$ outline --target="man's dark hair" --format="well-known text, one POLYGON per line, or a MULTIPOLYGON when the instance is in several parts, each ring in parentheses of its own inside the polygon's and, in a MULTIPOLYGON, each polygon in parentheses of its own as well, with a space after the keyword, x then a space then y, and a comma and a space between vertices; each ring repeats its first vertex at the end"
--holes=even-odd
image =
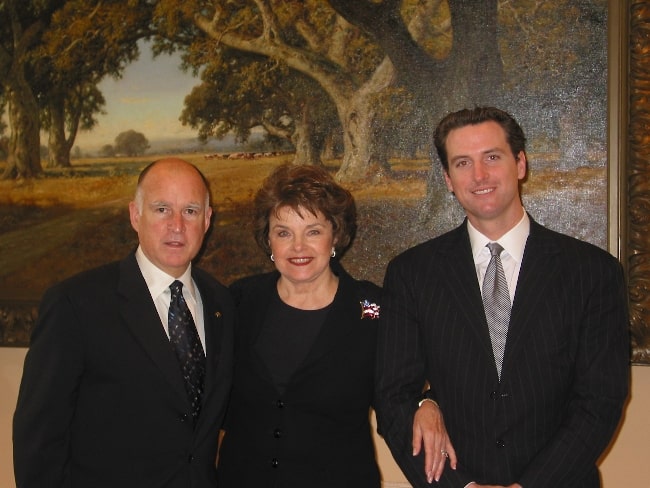
POLYGON ((522 129, 514 118, 508 113, 500 109, 493 107, 476 107, 472 109, 463 109, 446 115, 440 122, 434 132, 433 138, 435 147, 444 170, 448 173, 449 167, 448 157, 445 146, 448 135, 452 130, 464 127, 470 125, 477 125, 484 122, 493 121, 499 124, 504 130, 506 134, 506 139, 515 158, 521 151, 525 151, 526 138, 522 129))

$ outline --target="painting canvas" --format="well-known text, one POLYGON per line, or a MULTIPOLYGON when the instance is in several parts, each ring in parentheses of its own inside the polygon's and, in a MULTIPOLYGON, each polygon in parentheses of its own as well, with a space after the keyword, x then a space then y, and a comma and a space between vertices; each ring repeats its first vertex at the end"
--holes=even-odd
MULTIPOLYGON (((253 9, 255 2, 213 2, 225 8, 237 8, 229 17, 249 21, 248 39, 234 36, 215 14, 209 26, 192 30, 203 47, 212 46, 219 56, 208 57, 193 44, 171 57, 162 54, 134 88, 160 105, 174 101, 175 119, 165 123, 166 136, 182 131, 186 138, 166 139, 152 132, 159 115, 135 107, 108 133, 111 116, 120 111, 118 100, 105 105, 106 116, 88 133, 79 132, 70 167, 45 167, 42 177, 0 180, 0 341, 3 346, 26 346, 36 317, 39 298, 47 287, 75 273, 123 257, 137 245, 126 211, 140 170, 150 161, 172 152, 195 163, 209 178, 216 218, 197 263, 227 284, 241 276, 271 269, 271 263, 253 243, 250 222, 251 197, 263 178, 275 166, 285 162, 322 163, 355 194, 360 225, 354 242, 341 261, 353 275, 381 284, 386 264, 398 252, 459 225, 463 212, 444 186, 438 163, 432 160, 431 128, 448 111, 478 104, 496 105, 513 113, 528 135, 529 174, 522 188, 525 207, 538 222, 606 249, 610 246, 608 219, 611 156, 608 147, 608 23, 612 2, 601 0, 535 2, 447 1, 357 2, 310 0, 294 7, 300 11, 276 10, 274 20, 284 30, 289 53, 298 45, 313 58, 338 66, 340 87, 332 86, 318 66, 301 68, 290 56, 252 48, 251 38, 262 39, 272 19, 253 9), (103 133, 107 145, 126 128, 149 134, 149 150, 139 155, 107 154, 107 148, 84 142, 103 133), (156 80, 165 78, 157 70, 163 60, 196 68, 183 77, 184 84, 156 99, 156 80), (266 119, 248 127, 232 116, 214 115, 214 107, 253 117, 280 109, 269 101, 289 92, 295 98, 285 102, 274 126, 266 119), (235 92, 227 92, 228 100, 219 97, 234 78, 243 86, 255 79, 259 108, 248 102, 230 106, 235 92), (396 4, 404 32, 383 29, 387 9, 396 4), (348 57, 342 62, 334 54, 341 31, 347 35, 339 50, 348 57), (305 142, 300 128, 317 133, 305 142), (308 32, 330 43, 315 43, 308 32), (275 132, 281 124, 291 135, 275 132), (234 65, 247 68, 229 72, 234 65), (300 123, 308 117, 312 126, 300 123)), ((140 43, 140 71, 153 50, 166 44, 140 43)), ((128 86, 128 66, 119 81, 104 81, 99 88, 128 86)), ((7 173, 10 157, 0 168, 7 173)), ((241 98, 251 93, 239 90, 241 98)))

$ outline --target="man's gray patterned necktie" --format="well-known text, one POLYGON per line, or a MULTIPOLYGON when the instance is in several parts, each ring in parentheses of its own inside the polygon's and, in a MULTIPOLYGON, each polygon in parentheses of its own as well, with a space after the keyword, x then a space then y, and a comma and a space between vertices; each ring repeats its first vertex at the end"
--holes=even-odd
POLYGON ((194 422, 198 418, 201 407, 201 403, 204 386, 205 368, 205 354, 193 319, 182 293, 183 282, 176 280, 170 285, 171 297, 168 318, 168 323, 170 340, 180 364, 183 377, 185 381, 185 386, 191 405, 194 422))
POLYGON ((492 344, 493 353, 499 377, 500 379, 511 309, 511 301, 500 256, 503 247, 494 241, 487 244, 491 254, 491 258, 487 268, 482 287, 482 297, 492 344))

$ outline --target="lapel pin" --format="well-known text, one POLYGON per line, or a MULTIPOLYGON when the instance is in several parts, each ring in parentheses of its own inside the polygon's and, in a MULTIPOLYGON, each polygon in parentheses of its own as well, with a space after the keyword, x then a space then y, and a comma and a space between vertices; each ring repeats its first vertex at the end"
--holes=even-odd
POLYGON ((215 317, 220 318, 221 318, 221 314, 222 315, 220 311, 216 311, 214 314, 215 317))

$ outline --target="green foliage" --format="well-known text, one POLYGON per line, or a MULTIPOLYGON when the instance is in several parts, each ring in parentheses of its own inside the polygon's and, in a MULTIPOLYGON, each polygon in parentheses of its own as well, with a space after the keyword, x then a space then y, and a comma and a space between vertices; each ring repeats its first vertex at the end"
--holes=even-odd
POLYGON ((115 139, 114 151, 116 155, 133 156, 138 156, 144 154, 146 150, 150 147, 149 143, 146 137, 141 133, 131 129, 120 133, 115 139))
POLYGON ((405 23, 410 25, 410 31, 416 41, 432 58, 439 60, 445 59, 449 55, 452 45, 451 26, 450 13, 448 3, 444 0, 431 0, 427 2, 422 2, 422 0, 402 0, 400 11, 405 23), (425 11, 422 10, 425 3, 427 5, 425 11))
MULTIPOLYGON (((21 98, 28 101, 17 110, 24 112, 16 115, 16 120, 23 121, 24 127, 14 127, 15 131, 25 131, 25 127, 36 127, 40 109, 41 128, 50 131, 50 144, 56 147, 56 160, 65 160, 78 130, 90 130, 96 123, 95 115, 102 111, 105 102, 96 85, 106 76, 119 77, 126 66, 138 56, 137 41, 151 34, 151 16, 156 2, 152 0, 10 0, 0 2, 0 16, 13 22, 0 22, 0 79, 4 91, 15 93, 21 90, 21 98)), ((17 154, 27 154, 26 148, 38 145, 37 136, 28 136, 18 143, 24 147, 11 148, 17 154)), ((30 161, 17 161, 20 166, 33 166, 33 174, 39 171, 37 158, 32 157, 30 161)), ((19 169, 19 173, 30 175, 28 169, 19 169)))
MULTIPOLYGON (((518 2, 503 2, 499 11, 499 18, 501 37, 500 48, 507 76, 508 89, 524 86, 526 91, 543 94, 551 87, 556 91, 585 81, 586 67, 584 63, 594 59, 593 53, 605 52, 606 37, 602 35, 606 30, 607 0, 580 1, 570 0, 555 0, 551 2, 539 2, 531 0, 522 0, 518 2), (540 73, 541 76, 531 77, 531 73, 540 73)), ((602 65, 597 71, 604 73, 606 66, 602 65)))
POLYGON ((99 155, 102 157, 114 157, 115 155, 115 151, 114 147, 110 144, 104 144, 99 151, 99 155))
POLYGON ((290 69, 282 63, 248 53, 234 53, 230 50, 224 50, 205 67, 201 77, 203 82, 194 88, 186 98, 181 120, 186 124, 198 129, 200 139, 205 140, 210 137, 222 137, 232 132, 241 143, 246 141, 255 127, 263 126, 276 135, 283 133, 284 139, 290 139, 294 129, 294 120, 301 112, 303 106, 309 105, 313 108, 314 124, 327 132, 336 122, 336 114, 326 95, 314 81, 290 69))
POLYGON ((240 0, 214 1, 208 6, 192 0, 177 8, 175 0, 162 0, 158 3, 155 21, 160 35, 155 39, 158 52, 182 48, 185 67, 201 74, 202 83, 187 96, 181 119, 184 123, 198 129, 200 138, 219 137, 232 131, 241 142, 248 138, 253 127, 264 126, 271 135, 290 139, 298 118, 304 123, 305 107, 309 107, 309 121, 311 136, 322 141, 330 131, 339 127, 337 110, 323 85, 322 75, 329 77, 332 87, 361 86, 372 75, 384 56, 379 47, 359 29, 346 22, 323 0, 301 0, 256 2, 240 0), (199 13, 211 21, 211 33, 198 35, 194 18, 199 13), (290 67, 290 58, 301 64, 301 68, 290 67))

